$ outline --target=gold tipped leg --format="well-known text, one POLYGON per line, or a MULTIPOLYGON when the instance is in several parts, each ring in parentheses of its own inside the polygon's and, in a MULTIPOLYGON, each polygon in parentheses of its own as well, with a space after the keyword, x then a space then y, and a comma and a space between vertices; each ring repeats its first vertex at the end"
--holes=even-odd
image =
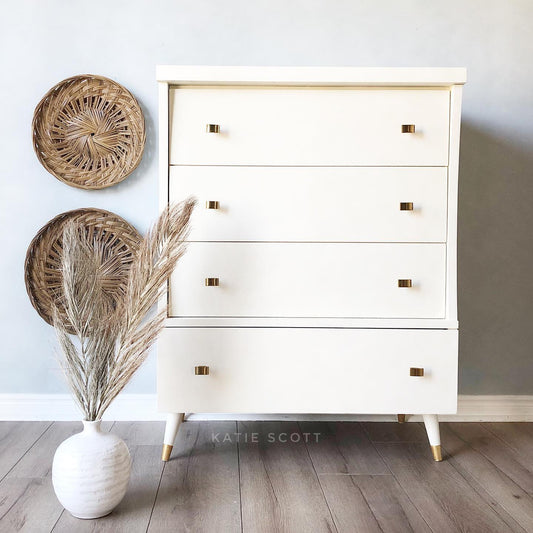
POLYGON ((433 455, 434 460, 438 462, 442 461, 442 458, 441 445, 431 445, 431 448, 433 455))
POLYGON ((406 415, 404 414, 398 414, 397 417, 398 423, 405 423, 406 419, 406 415))
POLYGON ((173 447, 172 445, 165 444, 163 445, 162 456, 162 461, 166 462, 169 461, 170 457, 173 447))

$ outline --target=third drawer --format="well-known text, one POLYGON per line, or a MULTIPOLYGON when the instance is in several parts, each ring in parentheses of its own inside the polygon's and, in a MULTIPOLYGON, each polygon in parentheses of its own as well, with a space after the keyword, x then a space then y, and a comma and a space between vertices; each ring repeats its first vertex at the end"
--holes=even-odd
POLYGON ((446 260, 446 244, 328 243, 220 243, 192 242, 178 266, 170 282, 170 316, 240 317, 333 317, 394 318, 443 318, 445 314, 446 260))

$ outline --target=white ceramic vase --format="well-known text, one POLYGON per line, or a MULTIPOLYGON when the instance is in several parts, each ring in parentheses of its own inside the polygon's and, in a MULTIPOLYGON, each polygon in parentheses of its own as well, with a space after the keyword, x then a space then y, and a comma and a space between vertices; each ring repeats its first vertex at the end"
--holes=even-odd
POLYGON ((107 515, 117 506, 124 497, 130 477, 131 463, 130 454, 124 441, 115 435, 100 430, 100 421, 89 422, 83 420, 83 431, 67 439, 58 447, 54 456, 52 471, 52 479, 55 492, 60 502, 73 516, 83 519, 93 519, 107 515))

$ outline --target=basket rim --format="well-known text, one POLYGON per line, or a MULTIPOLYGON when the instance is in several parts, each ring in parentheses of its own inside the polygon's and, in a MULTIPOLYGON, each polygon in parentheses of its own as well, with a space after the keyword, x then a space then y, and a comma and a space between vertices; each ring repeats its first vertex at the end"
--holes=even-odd
POLYGON ((135 227, 122 217, 110 211, 104 209, 93 207, 84 207, 66 211, 55 216, 42 226, 37 232, 30 242, 27 249, 24 262, 24 278, 26 291, 32 305, 42 319, 50 325, 53 325, 49 319, 50 314, 35 295, 32 286, 30 273, 33 269, 32 262, 32 253, 37 247, 43 236, 50 227, 64 219, 70 217, 92 213, 109 216, 121 222, 132 230, 132 235, 137 237, 139 245, 143 237, 135 227))
MULTIPOLYGON (((34 111, 31 125, 32 131, 32 141, 33 149, 39 161, 46 170, 58 180, 70 186, 84 190, 98 190, 116 185, 121 182, 134 172, 141 162, 143 157, 146 141, 146 121, 142 107, 139 101, 126 87, 114 80, 104 76, 92 74, 78 74, 64 79, 57 83, 47 91, 37 104, 34 111), (42 111, 55 92, 65 85, 84 80, 98 80, 109 84, 118 89, 129 98, 132 103, 138 108, 139 112, 138 122, 141 130, 140 148, 133 164, 118 179, 114 179, 111 183, 95 184, 88 185, 78 183, 75 181, 67 179, 50 166, 48 159, 44 158, 42 152, 38 150, 38 142, 37 127, 41 120, 41 115, 42 111)), ((90 171, 86 173, 90 176, 90 171)))

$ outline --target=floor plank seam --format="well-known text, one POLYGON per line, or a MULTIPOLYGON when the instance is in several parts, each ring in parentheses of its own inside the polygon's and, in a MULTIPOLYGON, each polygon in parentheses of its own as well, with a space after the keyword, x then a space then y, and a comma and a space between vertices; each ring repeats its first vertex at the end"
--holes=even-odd
MULTIPOLYGON (((241 475, 240 452, 239 440, 238 438, 236 443, 237 449, 237 458, 238 474, 239 494, 239 498, 240 520, 240 525, 241 533, 243 533, 244 529, 243 518, 243 505, 242 498, 241 475)), ((235 421, 236 430, 236 434, 239 434, 239 422, 235 421)))
MULTIPOLYGON (((506 441, 483 424, 480 425, 485 429, 499 441, 504 444, 506 448, 512 451, 512 453, 520 456, 520 451, 516 449, 508 443, 506 441)), ((516 484, 529 495, 533 497, 529 492, 529 490, 521 485, 516 481, 512 480, 516 484)), ((505 474, 496 464, 487 457, 487 458, 497 469, 505 474)), ((533 474, 533 472, 528 468, 523 465, 524 469, 533 474)))
POLYGON ((363 429, 367 435, 371 443, 384 464, 386 465, 397 484, 400 489, 407 499, 413 506, 413 507, 431 532, 435 533, 434 529, 430 525, 426 519, 420 511, 415 503, 411 498, 397 477, 387 463, 377 447, 376 447, 374 442, 370 438, 370 436, 363 424, 363 429))
POLYGON ((320 476, 348 476, 352 477, 363 476, 369 476, 376 477, 380 476, 385 477, 392 476, 392 474, 390 473, 352 473, 348 472, 344 473, 342 472, 323 472, 317 473, 319 472, 316 473, 320 476))
MULTIPOLYGON (((503 471, 487 456, 481 451, 477 450, 466 441, 451 428, 448 425, 448 429, 459 439, 475 453, 477 453, 487 460, 495 470, 512 483, 524 491, 530 500, 533 499, 526 489, 520 485, 503 471)), ((492 508, 492 506, 478 489, 471 484, 462 472, 463 469, 451 454, 446 454, 450 463, 454 468, 463 478, 468 485, 492 508)), ((495 500, 499 506, 507 513, 516 525, 527 532, 527 530, 514 518, 513 511, 506 508, 504 504, 495 497, 486 489, 472 476, 471 476, 482 489, 484 493, 488 496, 490 500, 495 500)), ((504 517, 503 517, 498 513, 499 516, 507 523, 504 517)))
POLYGON ((264 452, 263 450, 260 450, 260 457, 261 465, 269 484, 271 491, 272 495, 275 500, 277 508, 280 509, 281 507, 279 499, 271 477, 270 472, 265 461, 264 452))
MULTIPOLYGON (((487 506, 495 512, 500 519, 510 527, 511 526, 503 516, 490 504, 490 500, 496 500, 496 504, 508 514, 514 524, 512 525, 516 526, 526 533, 528 532, 514 519, 512 515, 496 498, 492 498, 491 494, 478 482, 472 477, 476 483, 481 489, 481 491, 475 486, 471 484, 463 472, 461 467, 450 453, 443 447, 442 449, 445 454, 447 461, 472 490, 476 493, 487 506)), ((470 444, 463 439, 454 431, 448 425, 447 427, 467 446, 476 453, 480 453, 475 450, 470 444)), ((491 464, 495 465, 489 460, 491 464)), ((496 467, 498 471, 501 471, 496 467)), ((482 454, 483 457, 486 457, 482 454)))
POLYGON ((145 533, 148 533, 150 526, 153 514, 157 501, 163 476, 166 466, 166 462, 165 462, 162 467, 160 477, 155 494, 152 505, 146 528, 145 533))
POLYGON ((50 422, 50 423, 28 448, 18 460, 13 465, 0 480, 0 483, 4 482, 3 481, 9 474, 26 455, 37 443, 52 426, 55 422, 50 422))
POLYGON ((370 434, 364 424, 357 422, 360 426, 367 437, 372 446, 383 463, 386 466, 390 473, 396 480, 397 481, 396 477, 387 463, 383 458, 383 457, 376 446, 378 443, 377 441, 373 441, 370 435, 370 434))
MULTIPOLYGON (((330 515, 333 526, 338 533, 338 530, 333 513, 331 509, 328 501, 325 494, 324 489, 320 480, 320 477, 317 472, 308 447, 308 443, 304 441, 304 445, 312 467, 321 491, 324 500, 330 515)), ((302 435, 302 429, 300 423, 301 422, 297 422, 297 427, 302 435)))
POLYGON ((370 441, 374 444, 419 444, 423 441, 417 440, 403 440, 399 441, 383 440, 384 441, 378 440, 372 440, 370 441))
POLYGON ((369 502, 365 495, 359 486, 355 484, 353 479, 350 476, 351 483, 355 486, 362 498, 375 521, 379 529, 382 533, 384 533, 380 523, 376 516, 376 515, 369 502))
POLYGON ((504 439, 504 438, 497 434, 492 431, 486 424, 487 423, 481 423, 481 426, 492 435, 507 448, 513 452, 515 454, 520 455, 520 452, 504 439))
POLYGON ((477 485, 481 486, 481 491, 469 482, 461 470, 461 468, 451 456, 447 455, 449 463, 454 469, 463 479, 467 484, 481 499, 486 505, 496 513, 499 518, 511 528, 511 524, 508 523, 505 517, 494 508, 488 500, 496 501, 496 504, 507 513, 513 522, 512 526, 516 529, 516 526, 525 533, 528 531, 521 526, 513 517, 512 513, 505 508, 497 498, 493 498, 491 494, 478 482, 473 478, 477 485))
POLYGON ((56 521, 52 527, 50 531, 50 533, 53 533, 57 525, 61 519, 65 511, 65 509, 63 508, 56 521))
MULTIPOLYGON (((516 481, 512 478, 504 471, 488 456, 482 451, 475 448, 468 442, 463 439, 458 433, 448 426, 449 430, 458 438, 475 452, 479 454, 484 458, 501 474, 506 478, 519 487, 531 498, 532 497, 529 493, 527 488, 523 487, 516 481)), ((508 447, 514 451, 515 449, 508 447)), ((502 442, 504 442, 500 439, 497 439, 502 442)), ((497 435, 493 435, 497 438, 497 435)), ((451 455, 449 457, 453 459, 451 455)))
MULTIPOLYGON (((513 525, 517 527, 526 533, 528 532, 517 522, 513 518, 511 513, 505 509, 505 508, 496 498, 492 498, 491 494, 478 482, 472 477, 480 487, 481 491, 471 484, 463 472, 460 466, 449 452, 443 447, 441 448, 446 460, 465 482, 481 499, 487 506, 489 508, 493 510, 499 518, 511 528, 511 526, 503 516, 491 505, 490 500, 496 500, 497 505, 506 512, 514 523, 513 525)), ((475 452, 476 450, 457 435, 456 436, 475 452)))
MULTIPOLYGON (((0 516, 0 522, 2 521, 19 502, 20 500, 24 498, 24 497, 30 489, 31 488, 29 484, 27 485, 26 485, 24 489, 18 498, 13 501, 13 502, 2 516, 0 516)), ((31 480, 38 478, 27 478, 31 480)))
MULTIPOLYGON (((11 510, 17 503, 20 498, 20 497, 13 501, 13 502, 1 516, 0 514, 0 523, 8 515, 11 510)), ((24 491, 23 493, 21 496, 25 495, 24 494, 24 491)), ((26 489, 27 491, 27 488, 26 489)))

